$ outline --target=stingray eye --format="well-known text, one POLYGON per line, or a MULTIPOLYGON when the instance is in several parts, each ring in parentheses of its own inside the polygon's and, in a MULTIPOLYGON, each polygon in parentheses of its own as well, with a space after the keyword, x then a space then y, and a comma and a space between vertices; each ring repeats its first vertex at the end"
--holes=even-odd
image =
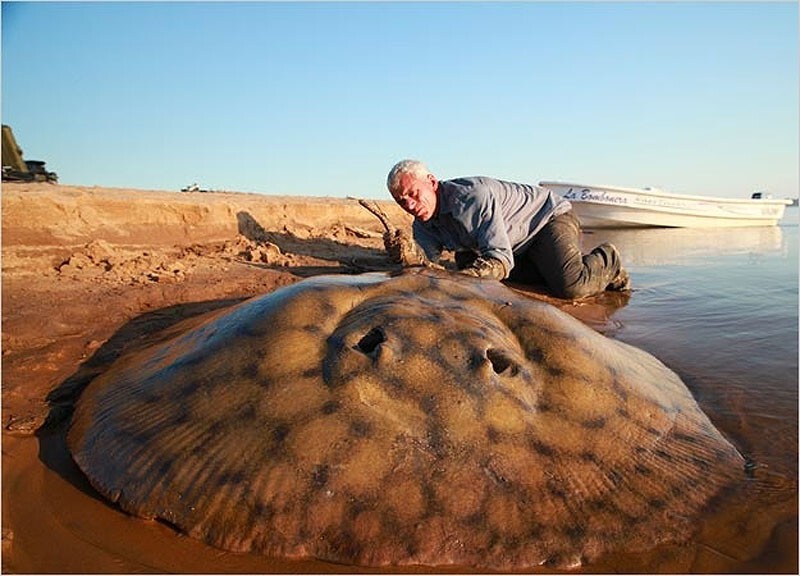
POLYGON ((495 373, 502 374, 509 370, 510 370, 509 375, 513 376, 518 373, 518 367, 508 353, 499 349, 491 348, 486 351, 486 355, 492 366, 495 373))
POLYGON ((376 327, 371 329, 368 333, 361 338, 354 348, 362 352, 367 355, 373 354, 378 346, 382 343, 386 341, 386 335, 382 328, 376 327))

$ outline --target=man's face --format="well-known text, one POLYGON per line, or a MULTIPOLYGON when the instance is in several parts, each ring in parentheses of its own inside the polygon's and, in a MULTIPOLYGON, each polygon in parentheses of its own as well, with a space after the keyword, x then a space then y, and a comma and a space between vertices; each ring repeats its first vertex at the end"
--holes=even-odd
POLYGON ((438 198, 437 190, 438 182, 434 176, 429 174, 425 177, 419 177, 409 174, 402 174, 399 180, 399 184, 392 194, 397 203, 407 212, 422 221, 427 221, 433 216, 436 210, 438 198))

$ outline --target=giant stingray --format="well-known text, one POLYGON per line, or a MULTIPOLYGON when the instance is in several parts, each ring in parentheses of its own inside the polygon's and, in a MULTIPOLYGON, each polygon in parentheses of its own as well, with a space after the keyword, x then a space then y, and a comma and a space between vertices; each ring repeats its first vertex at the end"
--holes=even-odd
POLYGON ((515 569, 538 565, 575 566, 610 552, 639 551, 690 537, 698 516, 721 491, 741 478, 743 462, 739 453, 710 423, 679 378, 650 354, 597 333, 551 305, 525 298, 496 282, 421 269, 394 275, 376 273, 353 277, 317 277, 189 322, 169 339, 122 358, 83 391, 67 439, 74 458, 96 489, 131 515, 165 520, 186 533, 221 548, 290 558, 313 557, 335 562, 373 566, 419 564, 515 569))

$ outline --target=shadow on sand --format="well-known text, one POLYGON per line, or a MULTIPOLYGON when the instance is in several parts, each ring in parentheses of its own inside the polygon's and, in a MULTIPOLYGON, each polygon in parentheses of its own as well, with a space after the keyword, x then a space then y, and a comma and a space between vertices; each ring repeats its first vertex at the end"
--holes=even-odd
POLYGON ((237 215, 238 233, 251 241, 257 243, 271 243, 279 247, 282 253, 314 258, 326 261, 336 262, 339 266, 279 266, 250 261, 253 266, 272 269, 279 268, 287 268, 293 273, 304 278, 325 273, 358 273, 370 271, 390 271, 397 270, 401 267, 390 262, 384 250, 346 243, 327 237, 301 238, 289 231, 279 232, 266 230, 251 214, 241 210, 237 215))

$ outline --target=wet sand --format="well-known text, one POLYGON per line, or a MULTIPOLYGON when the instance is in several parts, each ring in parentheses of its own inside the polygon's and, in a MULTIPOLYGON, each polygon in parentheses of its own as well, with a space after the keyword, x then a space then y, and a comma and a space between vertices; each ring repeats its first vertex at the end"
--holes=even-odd
MULTIPOLYGON (((137 347, 177 321, 319 274, 345 274, 392 269, 383 252, 380 222, 353 201, 341 199, 287 198, 231 193, 179 193, 73 187, 44 184, 3 184, 2 433, 2 569, 7 572, 115 573, 146 572, 224 573, 293 572, 373 572, 377 570, 312 561, 291 561, 224 552, 179 534, 166 524, 131 518, 100 498, 73 464, 63 442, 72 402, 83 387, 122 353, 137 347)), ((688 546, 664 546, 644 555, 611 557, 582 571, 665 572, 796 571, 796 515, 751 515, 744 519, 738 511, 721 508, 708 517, 697 540, 688 546), (759 534, 743 554, 735 531, 759 534), (722 541, 731 542, 738 549, 726 551, 722 541), (785 551, 795 549, 794 561, 785 551)), ((603 333, 614 332, 613 314, 626 302, 613 294, 576 305, 550 300, 603 333)), ((395 223, 408 225, 409 219, 392 202, 381 203, 395 223)), ((421 567, 404 572, 465 572, 469 567, 421 567)), ((786 490, 767 479, 757 490, 786 490)))

